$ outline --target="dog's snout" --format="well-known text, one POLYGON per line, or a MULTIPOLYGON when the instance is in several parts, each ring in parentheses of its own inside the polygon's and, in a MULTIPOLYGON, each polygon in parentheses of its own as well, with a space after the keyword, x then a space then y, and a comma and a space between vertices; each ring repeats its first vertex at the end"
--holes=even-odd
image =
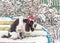
POLYGON ((36 25, 35 23, 34 27, 38 26, 36 25))

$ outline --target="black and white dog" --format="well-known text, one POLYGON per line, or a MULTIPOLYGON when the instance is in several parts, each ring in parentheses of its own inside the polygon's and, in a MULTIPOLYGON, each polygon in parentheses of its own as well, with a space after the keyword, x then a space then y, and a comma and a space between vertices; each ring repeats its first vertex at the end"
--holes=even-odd
POLYGON ((34 27, 37 27, 33 25, 34 23, 33 22, 28 20, 29 19, 24 19, 22 15, 21 17, 20 17, 14 21, 10 28, 10 30, 8 34, 8 38, 16 39, 19 38, 23 39, 24 37, 25 32, 29 32, 30 30, 33 31, 34 31, 34 27))

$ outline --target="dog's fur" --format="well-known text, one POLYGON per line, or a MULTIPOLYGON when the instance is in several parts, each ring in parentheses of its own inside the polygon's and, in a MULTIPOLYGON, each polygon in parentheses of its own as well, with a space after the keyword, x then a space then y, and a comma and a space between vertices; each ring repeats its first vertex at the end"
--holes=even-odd
POLYGON ((19 38, 23 38, 23 36, 25 31, 29 32, 30 30, 33 31, 34 31, 33 25, 33 21, 29 21, 28 19, 24 19, 23 17, 21 18, 16 19, 12 25, 11 24, 10 32, 17 32, 17 34, 19 38))
POLYGON ((9 33, 8 31, 8 36, 4 36, 2 37, 10 38, 14 39, 19 38, 23 39, 25 35, 24 36, 25 32, 29 32, 30 30, 33 31, 34 31, 34 28, 35 27, 36 27, 36 24, 34 25, 34 22, 32 21, 27 20, 29 19, 24 19, 22 15, 21 17, 20 17, 14 21, 10 28, 9 33), (34 26, 33 28, 33 24, 34 26))

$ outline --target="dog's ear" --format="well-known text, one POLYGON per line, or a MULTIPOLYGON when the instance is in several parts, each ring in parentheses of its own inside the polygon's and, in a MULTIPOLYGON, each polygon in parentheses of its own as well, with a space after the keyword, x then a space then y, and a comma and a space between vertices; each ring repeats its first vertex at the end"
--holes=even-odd
POLYGON ((27 23, 28 19, 23 19, 23 22, 26 23, 27 23))

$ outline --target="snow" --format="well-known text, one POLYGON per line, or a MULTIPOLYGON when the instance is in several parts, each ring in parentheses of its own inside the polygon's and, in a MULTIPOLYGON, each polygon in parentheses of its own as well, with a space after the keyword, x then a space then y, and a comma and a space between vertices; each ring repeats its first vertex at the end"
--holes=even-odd
POLYGON ((0 37, 0 42, 21 42, 19 43, 23 42, 21 43, 26 42, 31 42, 32 43, 33 42, 38 43, 42 42, 40 43, 46 43, 47 42, 47 38, 45 37, 39 36, 41 37, 30 37, 22 39, 23 40, 19 39, 15 40, 11 39, 3 38, 5 39, 1 38, 0 37))
POLYGON ((12 19, 7 17, 0 17, 0 21, 12 21, 12 19))
MULTIPOLYGON (((1 36, 5 34, 6 35, 8 35, 8 31, 0 31, 0 42, 32 42, 41 43, 39 42, 44 43, 48 42, 48 38, 47 40, 46 36, 42 36, 42 35, 35 37, 27 37, 21 40, 21 39, 14 40, 10 38, 6 39, 8 38, 1 38, 1 36)), ((39 35, 37 34, 41 32, 39 32, 37 33, 35 32, 36 35, 39 35)), ((33 33, 32 32, 32 34, 33 34, 33 33)))
POLYGON ((38 16, 40 19, 40 16, 45 23, 46 20, 46 16, 43 14, 39 14, 38 16))
POLYGON ((60 43, 60 40, 55 40, 54 43, 60 43))
POLYGON ((46 35, 48 34, 44 31, 35 31, 30 33, 33 35, 46 35))
POLYGON ((9 27, 10 29, 11 25, 0 25, 0 27, 9 27))
POLYGON ((0 39, 1 37, 1 36, 5 35, 8 36, 8 31, 1 31, 0 29, 0 39))

